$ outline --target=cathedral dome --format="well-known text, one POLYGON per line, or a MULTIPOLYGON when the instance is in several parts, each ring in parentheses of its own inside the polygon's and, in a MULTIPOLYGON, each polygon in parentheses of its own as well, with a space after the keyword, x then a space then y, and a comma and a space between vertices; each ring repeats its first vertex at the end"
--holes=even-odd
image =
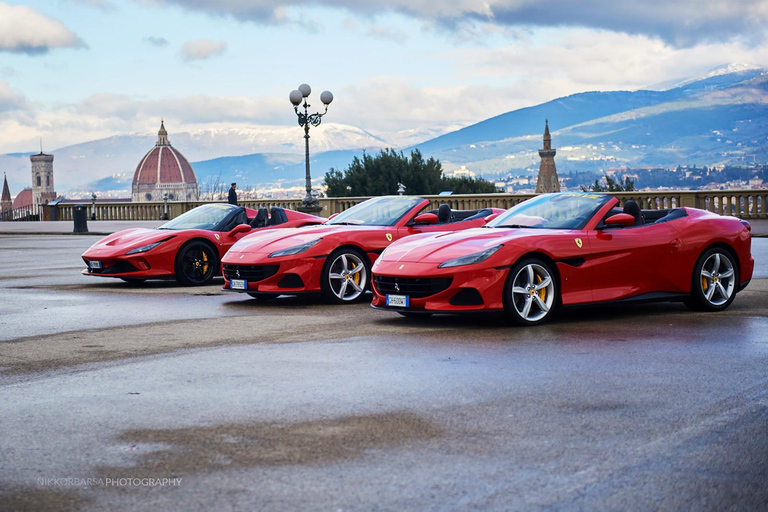
POLYGON ((197 180, 193 169, 188 161, 181 152, 171 146, 163 123, 162 121, 156 144, 140 161, 135 171, 132 184, 133 192, 133 201, 158 201, 163 199, 163 194, 167 192, 170 200, 197 200, 198 196, 197 180))

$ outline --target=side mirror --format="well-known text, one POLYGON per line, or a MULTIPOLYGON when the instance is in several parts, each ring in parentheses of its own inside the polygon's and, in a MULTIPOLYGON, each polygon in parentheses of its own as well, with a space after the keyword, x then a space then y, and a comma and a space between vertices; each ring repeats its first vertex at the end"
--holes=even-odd
POLYGON ((620 213, 611 216, 606 219, 605 223, 607 227, 627 227, 634 226, 635 222, 635 218, 631 215, 624 213, 620 213))
POLYGON ((228 234, 229 237, 234 237, 239 234, 242 233, 250 232, 252 229, 250 225, 246 224, 239 224, 233 228, 228 234))
POLYGON ((485 217, 484 220, 486 224, 491 221, 498 217, 499 214, 498 213, 494 213, 485 217))
POLYGON ((330 220, 334 218, 339 215, 339 213, 335 213, 331 215, 328 218, 328 220, 330 220))
POLYGON ((428 224, 438 224, 438 215, 431 213, 423 213, 416 216, 413 221, 414 225, 423 224, 421 225, 428 224))

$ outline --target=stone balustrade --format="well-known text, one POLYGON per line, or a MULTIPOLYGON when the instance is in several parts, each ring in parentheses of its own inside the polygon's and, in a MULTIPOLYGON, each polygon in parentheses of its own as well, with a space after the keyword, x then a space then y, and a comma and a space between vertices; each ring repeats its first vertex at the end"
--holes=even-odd
MULTIPOLYGON (((639 203, 643 209, 664 209, 678 207, 691 207, 703 209, 722 215, 731 215, 746 219, 768 219, 766 204, 768 200, 768 189, 746 190, 711 191, 662 191, 618 192, 612 194, 620 199, 622 205, 630 199, 639 203)), ((441 203, 446 203, 453 209, 463 210, 485 208, 496 208, 507 209, 535 195, 497 193, 492 194, 437 195, 423 196, 431 201, 431 206, 436 209, 441 203)), ((165 205, 161 202, 138 203, 126 202, 97 203, 95 207, 95 217, 99 220, 157 220, 163 218, 165 205)), ((326 217, 343 211, 368 197, 350 197, 348 198, 320 198, 319 203, 322 210, 320 215, 326 217)), ((275 206, 296 210, 301 206, 301 199, 271 200, 240 200, 241 205, 256 209, 262 207, 268 208, 275 206)), ((172 219, 206 202, 167 202, 168 217, 172 219)), ((58 205, 56 220, 73 221, 73 204, 68 203, 58 205)), ((93 212, 93 205, 84 202, 89 220, 93 212)), ((51 218, 50 211, 44 213, 44 218, 51 218)))

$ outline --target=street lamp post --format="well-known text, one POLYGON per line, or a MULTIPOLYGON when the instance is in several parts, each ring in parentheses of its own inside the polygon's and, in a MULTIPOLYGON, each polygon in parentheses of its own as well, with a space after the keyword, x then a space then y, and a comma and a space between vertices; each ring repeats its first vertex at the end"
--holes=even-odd
POLYGON ((291 92, 289 98, 294 107, 294 110, 298 117, 298 124, 304 128, 305 147, 306 189, 306 194, 302 201, 304 209, 318 209, 318 199, 312 195, 309 153, 309 133, 310 125, 318 127, 321 123, 321 118, 328 112, 328 107, 333 100, 333 94, 329 91, 325 91, 320 95, 320 99, 325 107, 325 111, 321 113, 308 114, 308 110, 311 105, 308 104, 307 99, 311 92, 310 86, 306 84, 301 84, 298 89, 291 92), (303 112, 300 111, 300 107, 303 107, 303 112))
POLYGON ((168 202, 169 196, 167 191, 166 190, 163 194, 164 209, 163 220, 169 220, 168 211, 168 202))
POLYGON ((93 191, 91 195, 92 201, 92 211, 91 220, 94 221, 96 220, 96 210, 95 205, 97 197, 97 195, 93 191))

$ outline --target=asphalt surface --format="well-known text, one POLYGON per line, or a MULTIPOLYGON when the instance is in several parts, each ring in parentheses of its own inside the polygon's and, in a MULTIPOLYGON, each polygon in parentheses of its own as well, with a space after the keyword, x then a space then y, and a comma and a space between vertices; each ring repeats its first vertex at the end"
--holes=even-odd
POLYGON ((95 240, 90 236, 0 236, 0 510, 427 510, 767 510, 768 494, 768 239, 755 239, 756 278, 727 311, 718 314, 692 313, 678 303, 562 311, 549 325, 518 329, 493 316, 410 319, 372 310, 367 304, 330 307, 311 297, 262 302, 220 291, 220 285, 189 289, 162 282, 141 286, 80 275, 80 254, 95 240))

